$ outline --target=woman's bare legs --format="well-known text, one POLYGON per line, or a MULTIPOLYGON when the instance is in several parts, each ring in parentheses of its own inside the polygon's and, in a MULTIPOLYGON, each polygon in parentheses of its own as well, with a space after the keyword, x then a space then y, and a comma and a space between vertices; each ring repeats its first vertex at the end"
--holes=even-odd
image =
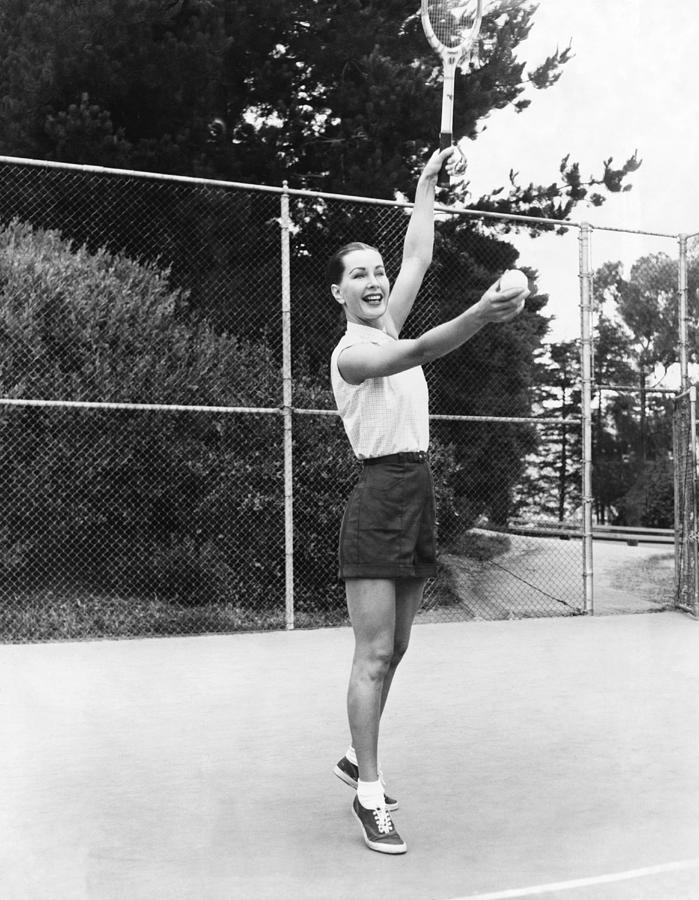
POLYGON ((383 684, 392 659, 396 616, 395 585, 392 579, 348 579, 346 583, 347 606, 355 637, 355 648, 347 695, 347 706, 350 731, 358 762, 360 780, 373 782, 378 780, 377 750, 383 688, 383 684))
POLYGON ((375 781, 379 778, 377 761, 379 724, 396 669, 407 648, 414 616, 419 607, 425 582, 418 579, 347 579, 346 584, 347 603, 355 638, 355 648, 348 690, 347 703, 350 731, 358 762, 359 776, 362 781, 375 781))
POLYGON ((422 601, 426 580, 414 578, 397 579, 395 585, 396 595, 393 652, 390 664, 383 683, 381 703, 381 714, 383 712, 396 669, 408 648, 413 622, 422 601))

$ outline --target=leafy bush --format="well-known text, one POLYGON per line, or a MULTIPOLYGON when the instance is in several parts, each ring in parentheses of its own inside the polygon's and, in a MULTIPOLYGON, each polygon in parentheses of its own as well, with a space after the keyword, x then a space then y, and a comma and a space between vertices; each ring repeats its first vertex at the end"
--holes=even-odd
MULTIPOLYGON (((219 600, 267 605, 278 600, 283 541, 281 420, 271 415, 20 406, 5 408, 0 418, 0 498, 5 514, 0 539, 0 577, 6 585, 60 583, 136 595, 165 596, 187 604, 219 600)), ((280 377, 268 348, 214 332, 206 323, 187 324, 178 313, 185 298, 169 288, 167 271, 101 250, 92 254, 63 240, 59 234, 13 222, 0 232, 0 388, 4 396, 28 399, 240 407, 279 407, 280 377)))

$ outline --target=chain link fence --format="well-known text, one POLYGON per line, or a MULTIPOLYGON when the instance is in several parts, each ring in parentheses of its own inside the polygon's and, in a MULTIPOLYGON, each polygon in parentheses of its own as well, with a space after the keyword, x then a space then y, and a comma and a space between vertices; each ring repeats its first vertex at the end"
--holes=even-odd
POLYGON ((677 607, 699 618, 699 576, 698 557, 699 543, 697 511, 697 448, 696 387, 692 387, 675 398, 674 405, 673 429, 675 462, 676 542, 675 593, 677 607))
MULTIPOLYGON (((346 624, 343 585, 336 579, 336 546, 341 514, 358 472, 329 390, 329 354, 344 328, 342 313, 323 284, 324 263, 339 245, 357 238, 380 247, 391 278, 397 274, 410 207, 403 203, 6 159, 0 161, 0 332, 3 350, 0 365, 0 631, 5 641, 217 632, 346 624)), ((426 371, 431 393, 431 459, 436 481, 441 554, 439 575, 428 587, 419 621, 440 621, 582 614, 592 611, 591 346, 591 269, 581 242, 582 340, 576 343, 577 370, 556 383, 537 380, 529 361, 542 336, 544 300, 533 296, 517 321, 480 335, 426 371)), ((434 261, 406 330, 414 336, 475 302, 497 273, 514 266, 528 268, 527 243, 552 230, 552 223, 442 211, 437 232, 434 261), (521 225, 517 249, 501 239, 521 225)), ((563 225, 559 242, 581 241, 581 228, 563 225)))

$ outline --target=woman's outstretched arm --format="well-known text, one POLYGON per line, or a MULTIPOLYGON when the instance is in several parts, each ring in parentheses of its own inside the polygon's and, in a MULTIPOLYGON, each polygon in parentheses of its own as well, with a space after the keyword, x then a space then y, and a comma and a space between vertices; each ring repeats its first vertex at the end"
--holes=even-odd
POLYGON ((444 161, 452 155, 455 148, 451 147, 441 151, 435 151, 426 164, 417 183, 414 206, 405 236, 401 268, 391 291, 388 307, 390 321, 389 330, 394 337, 398 337, 411 310, 425 275, 432 261, 434 238, 434 204, 435 188, 440 170, 444 161))

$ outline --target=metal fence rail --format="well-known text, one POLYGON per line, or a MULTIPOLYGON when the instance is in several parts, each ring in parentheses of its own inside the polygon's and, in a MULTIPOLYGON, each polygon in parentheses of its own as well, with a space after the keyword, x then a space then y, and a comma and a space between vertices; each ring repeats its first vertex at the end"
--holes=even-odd
MULTIPOLYGON (((5 640, 182 633, 327 625, 346 622, 342 585, 335 578, 335 548, 341 512, 357 471, 329 390, 328 356, 343 327, 341 313, 321 283, 325 259, 341 244, 356 237, 379 246, 393 278, 399 264, 410 204, 0 157, 0 272, 2 276, 0 392, 0 632, 5 640)), ((510 376, 510 358, 527 333, 527 317, 505 327, 496 347, 474 338, 466 356, 444 358, 426 370, 431 392, 432 463, 437 484, 441 545, 440 573, 428 589, 420 617, 423 621, 584 614, 593 611, 592 500, 593 295, 590 226, 565 223, 560 241, 579 240, 580 319, 578 407, 575 414, 549 400, 540 404, 510 376), (513 514, 533 529, 551 522, 556 503, 582 538, 582 545, 510 530, 513 514), (552 449, 561 446, 570 468, 564 499, 550 470, 552 449)), ((479 296, 490 272, 513 265, 489 230, 524 225, 533 238, 551 230, 551 221, 441 209, 435 261, 408 325, 410 335, 420 333, 479 296)), ((527 266, 527 248, 520 247, 519 265, 527 266)))

